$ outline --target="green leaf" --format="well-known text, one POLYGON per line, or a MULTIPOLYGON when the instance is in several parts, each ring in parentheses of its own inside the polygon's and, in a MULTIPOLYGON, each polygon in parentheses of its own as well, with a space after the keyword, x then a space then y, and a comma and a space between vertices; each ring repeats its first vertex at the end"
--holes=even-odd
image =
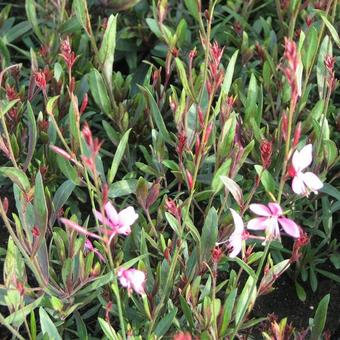
POLYGON ((191 308, 185 299, 182 295, 179 295, 180 304, 184 315, 187 321, 190 326, 191 330, 193 330, 195 329, 194 322, 192 314, 192 312, 191 308))
POLYGON ((114 198, 128 195, 136 192, 137 180, 135 179, 129 179, 127 180, 122 180, 114 183, 110 185, 109 194, 109 198, 114 198))
POLYGON ((40 41, 41 42, 43 42, 44 41, 43 36, 39 27, 39 24, 37 19, 36 10, 37 5, 36 4, 34 0, 26 0, 25 3, 26 14, 28 19, 32 26, 34 32, 40 41))
POLYGON ((235 67, 238 54, 239 50, 236 50, 231 57, 226 70, 224 80, 221 87, 221 91, 216 105, 214 110, 214 114, 215 116, 220 112, 221 102, 229 93, 232 82, 235 67))
POLYGON ((189 12, 199 23, 200 19, 200 14, 198 5, 198 1, 196 0, 184 0, 184 2, 186 6, 189 11, 189 12))
POLYGON ((235 323, 238 324, 244 317, 246 311, 251 309, 254 303, 256 298, 257 292, 256 285, 255 287, 254 284, 254 278, 251 276, 249 276, 238 300, 236 308, 235 317, 235 323), (254 286, 254 289, 252 289, 253 287, 254 286))
POLYGON ((338 34, 337 31, 324 14, 320 11, 321 12, 318 12, 320 16, 324 22, 328 29, 335 43, 340 47, 340 39, 338 34))
POLYGON ((218 225, 217 223, 218 217, 216 209, 213 206, 209 211, 205 219, 204 225, 202 231, 201 241, 200 258, 201 262, 203 261, 207 261, 209 260, 211 256, 211 252, 215 246, 215 244, 217 240, 218 229, 218 225))
POLYGON ((175 306, 169 313, 162 318, 162 319, 157 325, 155 329, 155 334, 157 337, 161 337, 165 335, 169 329, 177 313, 177 309, 175 306))
POLYGON ((308 46, 304 48, 305 53, 303 59, 304 64, 306 71, 308 71, 312 65, 313 64, 311 64, 317 52, 318 36, 318 32, 314 25, 312 26, 309 31, 307 37, 304 44, 308 46))
POLYGON ((73 0, 72 9, 76 16, 79 22, 87 33, 88 33, 88 20, 87 22, 88 16, 87 1, 85 0, 73 0))
POLYGON ((21 38, 22 38, 24 34, 31 30, 32 26, 31 25, 28 21, 23 21, 9 29, 3 37, 3 39, 2 37, 4 43, 7 44, 14 42, 16 39, 21 38))
POLYGON ((221 178, 223 174, 224 177, 225 176, 229 174, 229 172, 231 164, 231 159, 229 158, 224 161, 224 162, 216 172, 216 173, 213 178, 211 183, 211 187, 215 194, 217 194, 223 187, 223 182, 221 178))
POLYGON ((322 333, 324 329, 326 321, 327 315, 328 306, 330 299, 330 294, 325 295, 318 305, 313 321, 313 325, 312 327, 310 339, 313 340, 317 340, 321 339, 322 333))
POLYGON ((99 323, 100 326, 106 337, 110 340, 115 340, 119 339, 119 338, 116 333, 112 326, 103 319, 99 317, 98 319, 99 323))
POLYGON ((109 87, 110 91, 112 91, 112 70, 114 59, 114 55, 116 43, 116 32, 117 16, 111 15, 108 20, 106 29, 104 33, 103 39, 98 55, 99 60, 102 65, 103 74, 109 87))
POLYGON ((295 282, 295 286, 297 295, 300 301, 304 302, 306 299, 306 293, 304 288, 296 281, 295 282))
POLYGON ((324 98, 325 84, 325 79, 327 76, 327 70, 324 63, 327 55, 332 56, 332 44, 328 35, 325 35, 325 36, 321 44, 319 51, 318 58, 316 72, 317 70, 317 81, 320 100, 324 98))
POLYGON ((267 169, 263 169, 263 167, 259 165, 256 165, 254 166, 257 173, 260 178, 261 182, 267 193, 275 194, 276 188, 276 183, 274 179, 267 169))
POLYGON ((226 176, 221 176, 221 179, 226 189, 227 190, 231 193, 233 197, 239 206, 241 207, 244 205, 243 198, 243 194, 241 189, 239 185, 232 179, 226 176))
POLYGON ((101 75, 98 71, 97 69, 92 69, 92 71, 88 74, 89 84, 90 89, 92 94, 92 96, 95 102, 102 111, 103 112, 109 116, 110 116, 111 109, 111 105, 110 101, 104 81, 101 75))
POLYGON ((179 73, 180 80, 187 95, 189 95, 194 99, 195 96, 194 95, 191 90, 187 77, 187 72, 183 63, 179 58, 176 58, 175 60, 178 73, 179 73))
POLYGON ((63 174, 76 185, 78 185, 80 182, 77 171, 71 164, 68 160, 64 159, 63 157, 58 154, 56 154, 57 165, 63 174))
POLYGON ((86 326, 84 322, 79 313, 80 312, 76 312, 78 311, 74 312, 74 316, 76 321, 77 329, 77 331, 79 339, 87 340, 89 339, 86 326))
POLYGON ((34 202, 35 219, 35 223, 38 227, 40 231, 40 235, 41 239, 45 237, 45 233, 47 229, 47 219, 48 215, 44 189, 42 178, 40 171, 38 171, 36 177, 35 181, 34 202))
POLYGON ((260 121, 259 117, 260 118, 257 114, 257 100, 258 90, 256 78, 254 74, 252 72, 249 84, 248 89, 247 97, 245 107, 245 123, 249 125, 251 117, 252 118, 254 118, 255 122, 259 127, 260 121))
POLYGON ((115 177, 120 163, 124 155, 128 140, 131 129, 127 130, 121 139, 117 148, 114 158, 112 162, 111 168, 108 175, 108 184, 112 183, 115 177))
POLYGON ((229 294, 224 304, 222 317, 221 326, 219 332, 220 336, 222 337, 226 336, 231 319, 236 297, 237 295, 237 288, 234 288, 229 294))
POLYGON ((49 221, 50 226, 52 227, 56 219, 56 217, 59 211, 67 201, 72 193, 75 187, 75 184, 70 180, 66 180, 57 190, 54 195, 52 203, 52 212, 49 221))
POLYGON ((25 192, 28 192, 30 188, 30 184, 28 179, 26 175, 22 170, 12 167, 0 167, 0 176, 7 177, 11 179, 11 181, 18 185, 21 190, 25 192))
POLYGON ((171 141, 170 136, 163 119, 162 115, 156 102, 154 98, 149 89, 145 87, 139 86, 140 89, 143 93, 147 100, 149 105, 147 106, 149 107, 154 121, 159 130, 160 134, 166 142, 170 143, 171 141))
POLYGON ((41 307, 40 306, 39 311, 40 322, 42 333, 43 335, 47 334, 50 340, 62 340, 62 338, 58 332, 58 331, 54 323, 50 318, 46 311, 41 307))
POLYGON ((5 100, 1 100, 0 103, 0 118, 5 115, 8 111, 10 111, 19 100, 20 99, 14 99, 16 100, 9 101, 5 100))
POLYGON ((37 127, 35 117, 30 103, 28 100, 27 105, 27 110, 26 115, 27 119, 28 131, 28 135, 29 139, 28 144, 28 149, 27 156, 23 167, 26 171, 30 164, 35 150, 37 139, 37 127))

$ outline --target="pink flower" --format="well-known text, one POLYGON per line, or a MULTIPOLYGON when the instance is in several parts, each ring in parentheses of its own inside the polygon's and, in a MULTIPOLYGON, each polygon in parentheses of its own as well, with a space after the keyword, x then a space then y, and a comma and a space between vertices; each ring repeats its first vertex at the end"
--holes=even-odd
POLYGON ((120 268, 117 273, 118 279, 119 277, 120 284, 128 290, 129 294, 134 290, 136 293, 141 294, 141 295, 145 293, 144 287, 146 278, 146 276, 144 272, 139 270, 134 269, 130 269, 120 268))
POLYGON ((94 213, 97 219, 103 224, 104 224, 110 228, 110 230, 101 230, 104 232, 108 233, 111 238, 118 234, 129 235, 131 232, 131 225, 137 220, 138 216, 135 212, 134 208, 130 206, 124 209, 118 213, 113 206, 111 202, 107 202, 104 207, 105 208, 106 218, 99 212, 95 210, 94 213))
POLYGON ((265 230, 266 234, 266 239, 280 239, 279 223, 287 234, 297 239, 300 235, 300 229, 298 225, 292 220, 282 216, 283 212, 279 204, 275 203, 269 203, 267 206, 262 204, 251 204, 249 207, 252 212, 261 217, 259 217, 252 219, 248 222, 247 228, 253 230, 265 230))
POLYGON ((232 250, 229 254, 229 258, 230 256, 231 258, 235 257, 241 252, 242 248, 243 239, 244 233, 244 224, 241 217, 235 210, 231 209, 230 208, 234 222, 234 231, 230 236, 228 241, 229 247, 233 249, 232 250))
POLYGON ((301 149, 301 151, 296 150, 292 158, 292 166, 289 172, 293 177, 292 185, 292 189, 296 194, 308 196, 311 191, 316 192, 323 187, 323 183, 321 181, 314 173, 310 172, 301 172, 306 168, 312 163, 312 144, 308 144, 301 149))
POLYGON ((241 217, 235 210, 231 209, 230 210, 233 218, 234 224, 234 230, 227 241, 223 241, 215 244, 218 246, 222 244, 227 242, 228 244, 228 248, 232 250, 229 254, 230 259, 235 257, 241 252, 242 248, 243 241, 248 238, 248 234, 244 229, 244 224, 241 217))

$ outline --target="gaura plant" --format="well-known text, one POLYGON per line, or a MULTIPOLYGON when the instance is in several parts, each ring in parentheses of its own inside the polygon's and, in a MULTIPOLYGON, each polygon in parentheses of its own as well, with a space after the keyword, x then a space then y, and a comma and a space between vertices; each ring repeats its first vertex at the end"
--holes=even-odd
POLYGON ((338 137, 334 94, 338 91, 336 57, 340 43, 336 28, 339 7, 336 0, 316 3, 297 1, 269 2, 169 1, 108 2, 25 0, 26 21, 9 15, 15 9, 8 5, 0 13, 0 40, 1 60, 0 83, 1 217, 5 226, 7 247, 4 251, 4 282, 1 288, 0 303, 8 309, 0 315, 1 324, 18 339, 45 337, 53 339, 105 337, 111 339, 157 339, 167 337, 177 339, 237 339, 261 331, 264 338, 307 337, 318 339, 323 335, 330 295, 322 299, 311 322, 302 330, 266 315, 257 316, 254 311, 258 298, 273 291, 282 275, 296 285, 299 299, 306 299, 306 292, 300 283, 310 278, 312 290, 317 290, 317 274, 339 282, 339 276, 321 266, 323 260, 337 268, 339 263, 334 216, 340 208, 335 169, 339 159, 336 144, 338 137))

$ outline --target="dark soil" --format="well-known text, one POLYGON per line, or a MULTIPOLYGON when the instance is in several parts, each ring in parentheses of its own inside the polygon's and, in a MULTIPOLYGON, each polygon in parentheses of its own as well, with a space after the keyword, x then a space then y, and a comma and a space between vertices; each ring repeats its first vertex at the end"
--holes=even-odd
POLYGON ((340 339, 340 286, 333 281, 329 280, 320 281, 318 290, 314 294, 310 291, 307 292, 308 296, 305 302, 301 302, 297 297, 294 285, 291 279, 286 276, 283 276, 276 282, 274 291, 267 295, 262 296, 257 299, 253 312, 255 316, 262 317, 268 314, 275 313, 280 320, 286 317, 296 330, 302 330, 308 327, 309 318, 313 318, 317 307, 320 301, 325 295, 329 294, 331 295, 325 329, 330 331, 332 335, 331 339, 340 339))

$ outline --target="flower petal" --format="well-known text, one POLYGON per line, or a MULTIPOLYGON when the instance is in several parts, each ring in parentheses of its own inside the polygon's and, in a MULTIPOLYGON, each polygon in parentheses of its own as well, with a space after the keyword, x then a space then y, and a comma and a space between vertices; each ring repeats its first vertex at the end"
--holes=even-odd
POLYGON ((233 249, 232 250, 229 254, 229 257, 232 258, 236 257, 241 251, 242 249, 242 235, 240 234, 232 234, 230 238, 229 237, 228 246, 233 249))
POLYGON ((322 182, 314 173, 310 172, 307 172, 303 174, 302 179, 305 184, 311 191, 316 192, 323 187, 323 183, 322 182))
POLYGON ((116 210, 110 201, 105 204, 105 211, 109 220, 115 225, 117 223, 118 219, 118 215, 116 210))
POLYGON ((294 169, 298 172, 308 167, 312 162, 312 144, 308 144, 301 149, 300 152, 296 151, 295 152, 292 159, 292 163, 294 167, 294 169))
POLYGON ((96 234, 93 233, 88 231, 83 227, 72 221, 64 218, 60 218, 59 220, 68 227, 75 230, 80 234, 91 237, 97 239, 101 239, 101 237, 96 234))
POLYGON ((95 210, 94 209, 94 214, 95 216, 99 221, 100 222, 104 225, 106 225, 110 227, 111 228, 113 228, 113 224, 111 222, 111 220, 110 220, 105 217, 103 217, 103 216, 99 211, 95 210))
POLYGON ((300 230, 297 224, 292 220, 285 217, 280 217, 278 220, 280 224, 286 233, 291 236, 295 238, 298 238, 300 235, 300 230))
POLYGON ((292 189, 296 194, 301 195, 305 195, 307 192, 306 187, 301 177, 301 174, 294 177, 292 183, 292 189))
POLYGON ((262 216, 267 216, 267 217, 271 216, 271 212, 269 208, 265 205, 261 204, 250 204, 249 208, 250 208, 251 211, 257 215, 262 216))
POLYGON ((240 215, 234 210, 230 208, 231 213, 233 218, 234 224, 234 228, 235 226, 234 232, 241 233, 243 232, 244 228, 244 224, 240 215))
POLYGON ((118 221, 117 221, 120 226, 130 226, 137 220, 138 216, 138 214, 136 214, 134 208, 131 206, 128 207, 119 212, 118 217, 118 221))
POLYGON ((282 209, 279 204, 275 203, 268 203, 268 206, 272 213, 272 215, 277 216, 281 216, 283 213, 282 209))
POLYGON ((264 230, 267 228, 268 218, 264 217, 259 217, 250 220, 247 225, 247 229, 254 230, 264 230))

